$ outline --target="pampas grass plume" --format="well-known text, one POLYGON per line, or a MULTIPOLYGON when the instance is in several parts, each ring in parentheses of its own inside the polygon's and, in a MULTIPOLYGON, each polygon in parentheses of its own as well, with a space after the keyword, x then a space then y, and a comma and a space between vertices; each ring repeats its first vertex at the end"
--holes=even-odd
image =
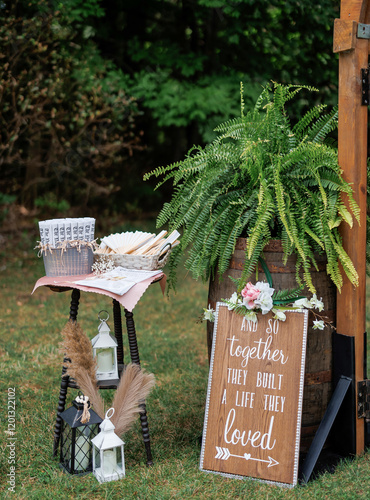
MULTIPOLYGON (((69 361, 63 361, 66 369, 66 374, 75 380, 77 385, 86 397, 87 395, 95 411, 100 417, 104 419, 104 403, 97 385, 96 370, 97 364, 93 356, 91 342, 77 322, 68 321, 62 331, 63 341, 60 345, 64 355, 69 361)), ((122 435, 130 428, 139 413, 143 410, 142 406, 155 383, 154 375, 146 372, 136 364, 131 363, 126 365, 122 374, 111 405, 115 411, 111 419, 117 435, 122 435)))
MULTIPOLYGON (((91 342, 87 335, 84 332, 79 324, 70 320, 65 326, 62 331, 63 341, 61 344, 61 349, 65 357, 69 359, 74 368, 80 367, 85 369, 95 384, 96 384, 96 361, 92 355, 92 347, 91 342)), ((67 372, 70 370, 71 365, 68 363, 63 365, 67 368, 67 372)), ((70 373, 68 373, 72 378, 76 378, 70 373)))
POLYGON ((113 400, 112 407, 116 410, 111 420, 115 427, 115 431, 117 435, 122 435, 130 428, 137 416, 142 410, 141 406, 144 402, 150 391, 155 384, 155 379, 153 374, 147 373, 136 364, 129 363, 122 374, 121 379, 113 400))

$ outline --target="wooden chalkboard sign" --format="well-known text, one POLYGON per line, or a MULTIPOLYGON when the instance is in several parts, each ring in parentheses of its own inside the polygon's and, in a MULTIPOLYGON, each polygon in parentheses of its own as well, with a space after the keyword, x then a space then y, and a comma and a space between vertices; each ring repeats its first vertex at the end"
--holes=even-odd
POLYGON ((306 341, 308 311, 286 311, 286 322, 274 320, 272 313, 258 315, 258 323, 254 324, 227 308, 224 303, 217 303, 204 425, 200 466, 200 470, 238 477, 249 477, 293 487, 297 482, 306 341))

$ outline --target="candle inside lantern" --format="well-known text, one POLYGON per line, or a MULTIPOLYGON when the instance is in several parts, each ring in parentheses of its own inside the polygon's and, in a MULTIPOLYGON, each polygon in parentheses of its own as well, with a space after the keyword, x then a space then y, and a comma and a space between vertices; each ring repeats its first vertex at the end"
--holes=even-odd
POLYGON ((77 437, 75 448, 75 469, 84 470, 88 469, 89 463, 89 457, 90 445, 88 441, 86 440, 84 436, 77 437))
POLYGON ((97 361, 98 371, 102 372, 106 372, 113 371, 113 355, 112 350, 108 349, 107 349, 98 353, 97 357, 97 361))
POLYGON ((116 450, 107 450, 103 452, 103 470, 105 475, 110 475, 114 473, 117 468, 116 450))

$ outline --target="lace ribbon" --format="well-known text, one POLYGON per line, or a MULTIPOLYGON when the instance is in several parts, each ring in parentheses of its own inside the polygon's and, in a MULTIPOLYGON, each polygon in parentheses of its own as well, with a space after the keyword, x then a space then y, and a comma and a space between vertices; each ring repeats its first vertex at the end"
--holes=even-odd
POLYGON ((90 242, 83 240, 66 240, 62 242, 59 242, 55 245, 43 244, 38 240, 37 244, 34 249, 38 249, 38 257, 40 257, 44 254, 46 255, 48 251, 52 254, 54 250, 61 250, 61 255, 69 248, 76 248, 79 253, 83 247, 87 247, 92 249, 94 251, 98 246, 96 239, 90 242))

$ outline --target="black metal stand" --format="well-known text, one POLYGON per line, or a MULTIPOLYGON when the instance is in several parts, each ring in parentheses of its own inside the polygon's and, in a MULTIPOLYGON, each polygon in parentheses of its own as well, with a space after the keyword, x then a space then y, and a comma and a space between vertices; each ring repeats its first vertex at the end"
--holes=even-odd
POLYGON ((356 399, 355 376, 355 348, 354 337, 340 334, 334 332, 332 341, 333 349, 333 385, 335 389, 324 416, 311 445, 300 472, 300 483, 307 483, 312 473, 326 440, 330 434, 331 447, 334 453, 339 457, 349 456, 355 454, 356 444, 356 399))
POLYGON ((352 382, 352 379, 344 376, 341 376, 322 420, 311 445, 300 473, 300 483, 307 483, 310 477, 321 452, 340 408, 347 392, 352 382))
POLYGON ((346 456, 352 455, 356 453, 356 426, 357 410, 355 379, 355 341, 354 337, 335 333, 333 335, 333 387, 337 387, 336 386, 342 376, 352 379, 352 383, 349 387, 332 428, 331 439, 333 450, 341 455, 346 456))

